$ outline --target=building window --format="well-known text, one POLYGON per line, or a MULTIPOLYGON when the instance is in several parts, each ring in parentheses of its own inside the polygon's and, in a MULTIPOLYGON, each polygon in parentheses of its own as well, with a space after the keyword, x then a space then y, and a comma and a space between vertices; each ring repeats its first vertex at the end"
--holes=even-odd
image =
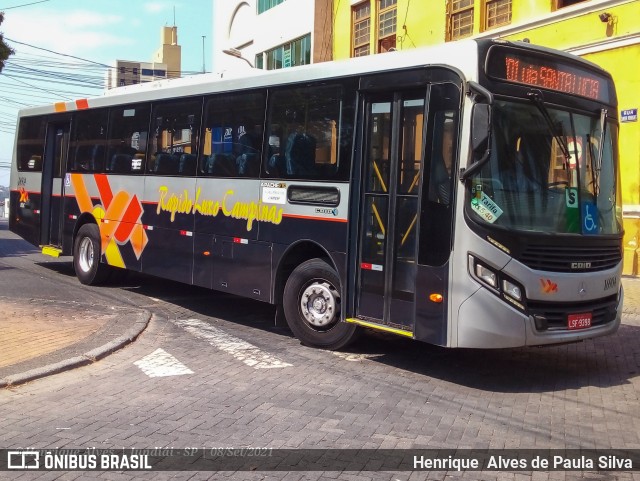
POLYGON ((447 40, 454 40, 468 36, 473 33, 474 11, 474 0, 449 0, 448 7, 448 36, 447 40))
POLYGON ((396 6, 397 0, 379 0, 378 25, 378 53, 387 52, 396 46, 397 7, 396 6))
POLYGON ((364 56, 370 54, 370 4, 368 1, 355 7, 352 12, 352 19, 353 57, 364 56))
MULTIPOLYGON (((266 70, 272 70, 297 66, 311 64, 311 39, 309 34, 303 37, 265 52, 266 56, 266 70)), ((261 62, 255 64, 260 68, 261 62)), ((256 60, 263 55, 258 54, 256 60)))
POLYGON ((585 1, 587 0, 554 0, 556 10, 562 8, 577 4, 585 1))
POLYGON ((486 2, 485 29, 489 29, 510 23, 512 14, 512 0, 489 0, 486 2))
POLYGON ((257 11, 258 14, 260 14, 282 3, 283 3, 284 0, 258 0, 257 11))
POLYGON ((125 68, 126 67, 122 66, 120 68, 120 73, 123 74, 125 73, 125 68))
POLYGON ((124 79, 120 79, 119 82, 119 86, 125 86, 125 84, 126 84, 124 79))
POLYGON ((135 67, 133 69, 133 75, 138 75, 138 69, 139 68, 135 67))

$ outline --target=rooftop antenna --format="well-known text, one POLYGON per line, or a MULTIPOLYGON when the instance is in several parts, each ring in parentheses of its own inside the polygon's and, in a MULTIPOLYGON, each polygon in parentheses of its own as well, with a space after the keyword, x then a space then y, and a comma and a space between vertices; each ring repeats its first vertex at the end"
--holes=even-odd
POLYGON ((175 12, 176 10, 174 5, 173 10, 173 25, 175 28, 176 24, 176 16, 175 12))

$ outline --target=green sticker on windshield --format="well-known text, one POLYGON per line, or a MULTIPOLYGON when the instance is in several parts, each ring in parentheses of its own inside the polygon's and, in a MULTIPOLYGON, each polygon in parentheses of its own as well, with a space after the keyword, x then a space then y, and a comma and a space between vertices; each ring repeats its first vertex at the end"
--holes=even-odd
POLYGON ((472 199, 471 204, 472 209, 476 211, 486 222, 493 223, 503 214, 503 210, 487 195, 482 191, 480 197, 477 196, 472 199))

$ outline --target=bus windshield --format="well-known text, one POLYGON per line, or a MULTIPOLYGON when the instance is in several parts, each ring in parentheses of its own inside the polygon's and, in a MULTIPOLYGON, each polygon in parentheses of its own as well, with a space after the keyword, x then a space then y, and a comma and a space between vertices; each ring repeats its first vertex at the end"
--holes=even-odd
POLYGON ((618 234, 622 231, 621 202, 616 166, 618 126, 611 122, 604 123, 599 112, 589 115, 551 108, 529 101, 520 102, 497 100, 493 103, 491 156, 488 161, 468 185, 468 204, 473 220, 512 230, 557 234, 574 234, 591 235, 618 234))

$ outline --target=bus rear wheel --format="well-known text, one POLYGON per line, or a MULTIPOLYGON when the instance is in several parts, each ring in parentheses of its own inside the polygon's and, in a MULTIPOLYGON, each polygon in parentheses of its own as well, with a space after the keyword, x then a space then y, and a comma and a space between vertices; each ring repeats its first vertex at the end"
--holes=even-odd
POLYGON ((308 260, 296 267, 287 280, 284 291, 283 300, 283 307, 287 323, 295 336, 305 345, 333 350, 342 348, 352 341, 357 331, 357 327, 340 321, 341 306, 339 277, 333 268, 324 261, 316 258, 308 260))
POLYGON ((100 262, 101 254, 101 244, 99 228, 96 224, 84 224, 78 231, 74 242, 73 259, 74 268, 76 275, 82 284, 89 285, 95 285, 106 281, 110 273, 109 266, 100 262))

